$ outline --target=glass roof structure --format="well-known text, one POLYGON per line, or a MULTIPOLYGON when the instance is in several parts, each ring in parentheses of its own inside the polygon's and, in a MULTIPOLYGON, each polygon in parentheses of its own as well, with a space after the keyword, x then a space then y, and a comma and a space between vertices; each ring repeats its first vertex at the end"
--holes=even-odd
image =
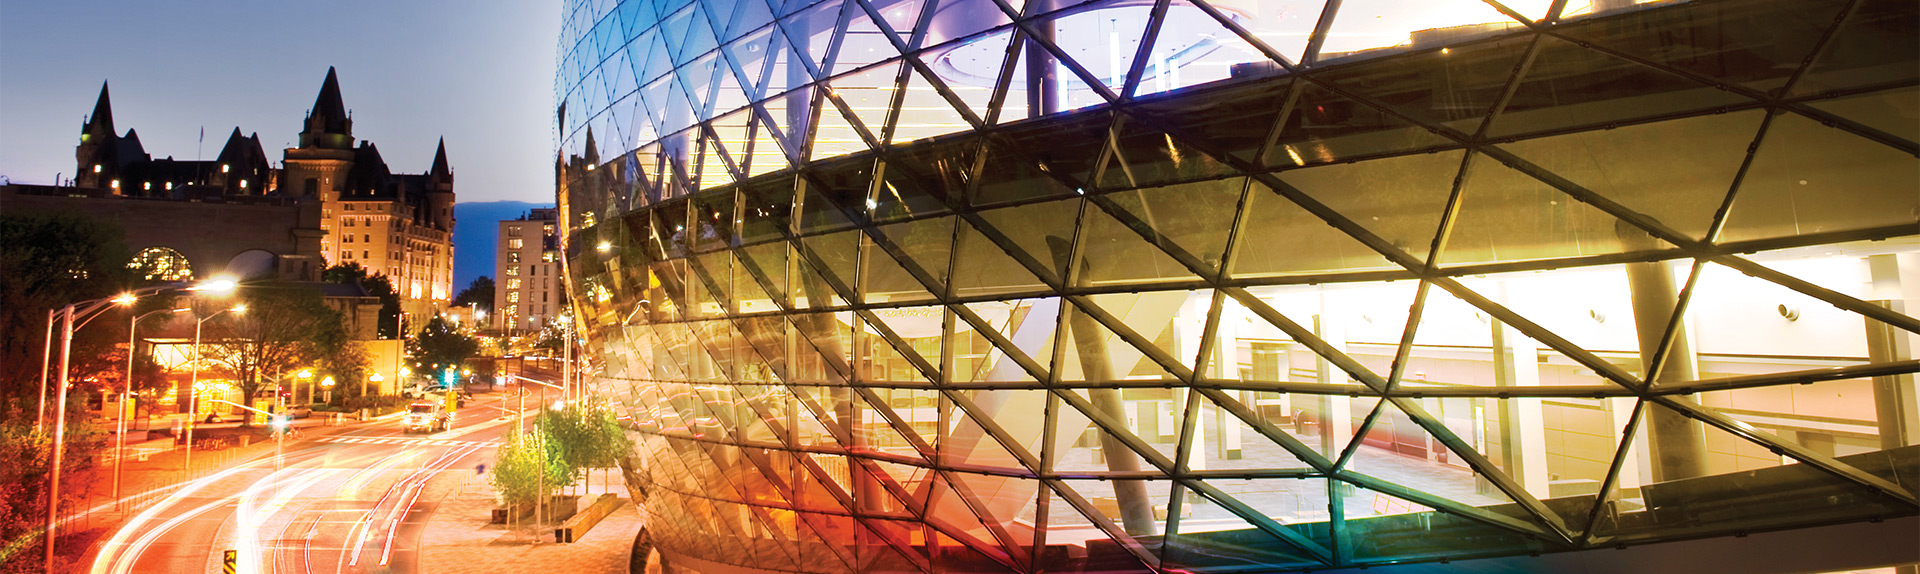
POLYGON ((568 0, 560 38, 557 183, 572 317, 586 340, 596 398, 632 421, 628 486, 643 502, 653 543, 669 561, 781 572, 1276 572, 1559 552, 1913 516, 1920 477, 1920 360, 1920 4, 1887 0, 1506 1, 1004 0, 568 0))

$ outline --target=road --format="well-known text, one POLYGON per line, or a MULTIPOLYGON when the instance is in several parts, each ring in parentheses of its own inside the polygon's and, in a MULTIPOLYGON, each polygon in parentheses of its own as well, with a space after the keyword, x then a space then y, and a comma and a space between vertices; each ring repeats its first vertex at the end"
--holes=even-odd
POLYGON ((417 572, 417 551, 422 527, 448 489, 433 479, 446 472, 476 472, 476 466, 493 461, 493 448, 514 427, 501 394, 480 397, 458 411, 453 429, 429 435, 403 433, 398 420, 382 422, 295 443, 279 459, 263 457, 199 479, 127 521, 102 548, 90 571, 95 574, 124 574, 138 572, 221 572, 224 550, 238 551, 238 573, 304 573, 417 572))

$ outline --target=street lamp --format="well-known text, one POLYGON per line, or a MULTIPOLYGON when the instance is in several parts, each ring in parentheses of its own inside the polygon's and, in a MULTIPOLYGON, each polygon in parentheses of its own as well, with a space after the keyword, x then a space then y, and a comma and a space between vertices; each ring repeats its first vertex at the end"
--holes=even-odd
MULTIPOLYGON (((122 463, 125 457, 124 438, 127 431, 127 409, 131 394, 131 383, 134 376, 134 361, 137 343, 136 333, 138 322, 149 316, 164 313, 177 313, 191 310, 186 308, 156 310, 135 316, 130 320, 127 369, 119 404, 120 411, 117 425, 113 487, 113 496, 119 504, 122 463)), ((129 300, 122 305, 129 305, 133 302, 129 300)), ((115 298, 118 303, 122 298, 115 298)))
POLYGON ((321 386, 323 389, 323 403, 331 403, 331 390, 335 383, 335 379, 331 376, 326 376, 321 382, 321 386))
MULTIPOLYGON (((173 283, 143 288, 121 294, 113 298, 88 300, 69 304, 59 311, 63 323, 60 368, 58 379, 56 420, 52 445, 45 536, 44 570, 53 571, 55 544, 58 533, 58 514, 60 483, 63 468, 66 397, 69 387, 72 334, 111 304, 129 305, 141 296, 171 290, 229 292, 237 286, 231 279, 217 279, 191 287, 173 283), (86 317, 79 327, 74 324, 76 314, 86 317)), ((51 328, 48 329, 48 353, 51 353, 51 328)), ((47 392, 43 383, 42 396, 47 392)), ((44 399, 41 413, 44 418, 44 399)))
POLYGON ((194 340, 192 350, 192 360, 189 395, 189 413, 184 426, 186 451, 184 467, 189 477, 191 474, 191 462, 193 450, 193 427, 198 415, 198 391, 197 386, 199 367, 201 360, 200 348, 203 323, 230 311, 236 314, 244 314, 247 309, 246 305, 240 304, 204 317, 196 317, 194 340))

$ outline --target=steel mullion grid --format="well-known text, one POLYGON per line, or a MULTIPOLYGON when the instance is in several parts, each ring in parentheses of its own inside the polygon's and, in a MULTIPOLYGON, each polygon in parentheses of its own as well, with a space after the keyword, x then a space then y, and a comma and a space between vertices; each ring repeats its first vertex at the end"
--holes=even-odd
POLYGON ((1043 478, 1042 483, 1065 501, 1111 539, 1154 573, 1164 571, 1160 557, 1148 549, 1136 538, 1113 524, 1112 519, 1106 516, 1081 495, 1061 479, 1043 478))
MULTIPOLYGON (((1576 542, 1577 547, 1591 547, 1596 541, 1597 528, 1604 509, 1617 502, 1619 478, 1624 469, 1627 458, 1632 454, 1636 437, 1640 430, 1646 410, 1647 400, 1641 399, 1635 401, 1626 426, 1622 429, 1615 453, 1610 462, 1607 473, 1603 479, 1596 494, 1594 505, 1589 511, 1582 535, 1576 542)), ((1609 537, 1601 537, 1597 542, 1605 542, 1609 537)))
MULTIPOLYGON (((964 480, 956 480, 954 471, 934 471, 946 484, 953 496, 961 501, 963 510, 972 514, 974 519, 980 523, 999 546, 998 552, 989 552, 976 548, 977 551, 999 563, 999 553, 1006 553, 1008 560, 1002 564, 1018 571, 1022 566, 1032 568, 1033 556, 1026 552, 1006 528, 999 518, 988 513, 978 498, 964 480)), ((964 545, 966 538, 947 534, 964 545)), ((940 528, 937 524, 929 520, 928 525, 940 528)))
POLYGON ((1137 92, 1147 62, 1151 59, 1151 55, 1161 31, 1170 2, 1169 0, 1155 0, 1150 10, 1147 24, 1133 58, 1121 83, 1122 90, 1118 98, 1122 100, 1131 100, 1137 92))

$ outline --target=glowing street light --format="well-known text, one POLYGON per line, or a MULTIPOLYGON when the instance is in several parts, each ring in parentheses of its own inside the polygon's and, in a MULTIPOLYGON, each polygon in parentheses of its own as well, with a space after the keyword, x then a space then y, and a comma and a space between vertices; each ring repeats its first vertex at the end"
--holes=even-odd
POLYGON ((245 313, 247 308, 244 303, 219 311, 205 317, 196 317, 194 341, 192 348, 192 360, 189 395, 189 415, 184 425, 186 450, 184 466, 187 473, 191 476, 191 462, 193 450, 193 427, 198 415, 198 379, 199 365, 202 359, 200 349, 202 329, 205 322, 230 311, 237 315, 245 313))
MULTIPOLYGON (((124 444, 127 431, 127 418, 128 402, 131 398, 131 382, 134 376, 134 359, 137 339, 136 335, 138 322, 151 315, 163 313, 176 313, 190 311, 190 307, 157 310, 135 316, 130 321, 127 369, 119 404, 120 411, 117 424, 113 486, 113 496, 119 505, 122 461, 125 457, 124 444)), ((126 301, 121 305, 131 305, 137 298, 127 293, 115 298, 116 302, 126 301)))

